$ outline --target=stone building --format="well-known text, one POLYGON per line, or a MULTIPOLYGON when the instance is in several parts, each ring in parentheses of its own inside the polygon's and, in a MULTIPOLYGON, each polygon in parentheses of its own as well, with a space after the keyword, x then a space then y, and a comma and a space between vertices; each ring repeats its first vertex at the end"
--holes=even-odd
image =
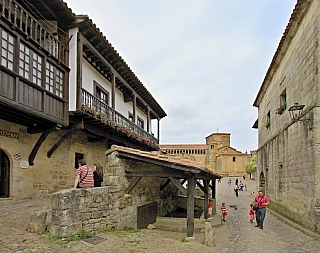
POLYGON ((319 156, 320 148, 319 117, 320 113, 319 108, 319 67, 320 63, 319 54, 320 0, 298 0, 264 79, 253 105, 258 108, 258 118, 253 128, 258 128, 257 173, 259 186, 265 189, 271 203, 270 208, 314 231, 320 232, 320 176, 320 160, 319 156))
POLYGON ((162 152, 169 154, 177 155, 194 161, 201 162, 205 163, 208 168, 223 175, 228 176, 242 176, 246 174, 245 169, 245 164, 250 160, 250 155, 242 153, 231 147, 230 146, 230 133, 214 133, 206 137, 206 144, 163 144, 159 146, 162 152))
POLYGON ((114 144, 148 151, 159 150, 160 119, 166 116, 166 113, 94 23, 86 16, 76 16, 62 0, 45 1, 39 0, 11 0, 2 2, 0 26, 1 39, 0 56, 0 199, 4 198, 19 199, 29 198, 43 194, 50 194, 73 186, 78 159, 83 158, 87 160, 87 164, 99 163, 107 167, 104 152, 114 144), (154 124, 157 129, 151 129, 154 124))

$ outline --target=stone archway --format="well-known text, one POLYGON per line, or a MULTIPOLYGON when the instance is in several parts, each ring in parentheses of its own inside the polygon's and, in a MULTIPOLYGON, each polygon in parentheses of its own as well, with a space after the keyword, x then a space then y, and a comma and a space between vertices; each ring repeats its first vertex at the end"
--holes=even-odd
POLYGON ((10 163, 9 158, 4 151, 0 149, 0 197, 9 197, 10 195, 10 163))
POLYGON ((265 188, 265 177, 263 172, 261 172, 259 176, 259 188, 265 188))

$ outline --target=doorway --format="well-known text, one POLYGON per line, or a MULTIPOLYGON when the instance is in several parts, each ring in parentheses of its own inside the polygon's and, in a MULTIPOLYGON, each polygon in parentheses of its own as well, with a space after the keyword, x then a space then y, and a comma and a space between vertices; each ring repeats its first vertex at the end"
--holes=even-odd
POLYGON ((5 152, 0 149, 0 197, 9 197, 10 195, 10 190, 9 192, 10 186, 10 165, 8 156, 5 153, 5 152))

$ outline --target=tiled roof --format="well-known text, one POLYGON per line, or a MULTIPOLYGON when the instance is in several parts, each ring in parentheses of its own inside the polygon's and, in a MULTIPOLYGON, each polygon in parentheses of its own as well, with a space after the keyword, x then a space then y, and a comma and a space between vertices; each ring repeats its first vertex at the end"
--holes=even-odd
POLYGON ((198 162, 193 161, 188 159, 184 159, 178 156, 168 155, 164 155, 160 154, 157 152, 153 152, 141 151, 141 150, 124 147, 122 146, 112 145, 111 149, 110 149, 106 151, 106 155, 108 155, 115 151, 122 152, 123 152, 134 155, 151 159, 158 160, 163 162, 167 162, 169 164, 173 164, 200 170, 204 172, 208 173, 217 178, 222 178, 222 176, 218 173, 210 170, 204 163, 198 162))
POLYGON ((207 149, 208 147, 208 145, 204 144, 162 144, 161 146, 160 144, 160 149, 207 149))

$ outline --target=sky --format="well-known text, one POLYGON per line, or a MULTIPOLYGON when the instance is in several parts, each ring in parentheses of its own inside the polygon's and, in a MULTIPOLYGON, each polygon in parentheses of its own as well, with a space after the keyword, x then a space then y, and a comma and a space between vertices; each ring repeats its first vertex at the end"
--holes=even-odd
POLYGON ((253 104, 290 17, 297 0, 149 0, 64 0, 76 15, 87 14, 106 37, 167 114, 160 122, 160 144, 205 144, 205 138, 213 133, 231 133, 231 147, 243 152, 254 150, 258 148, 258 129, 251 129, 258 116, 258 109, 253 104))

